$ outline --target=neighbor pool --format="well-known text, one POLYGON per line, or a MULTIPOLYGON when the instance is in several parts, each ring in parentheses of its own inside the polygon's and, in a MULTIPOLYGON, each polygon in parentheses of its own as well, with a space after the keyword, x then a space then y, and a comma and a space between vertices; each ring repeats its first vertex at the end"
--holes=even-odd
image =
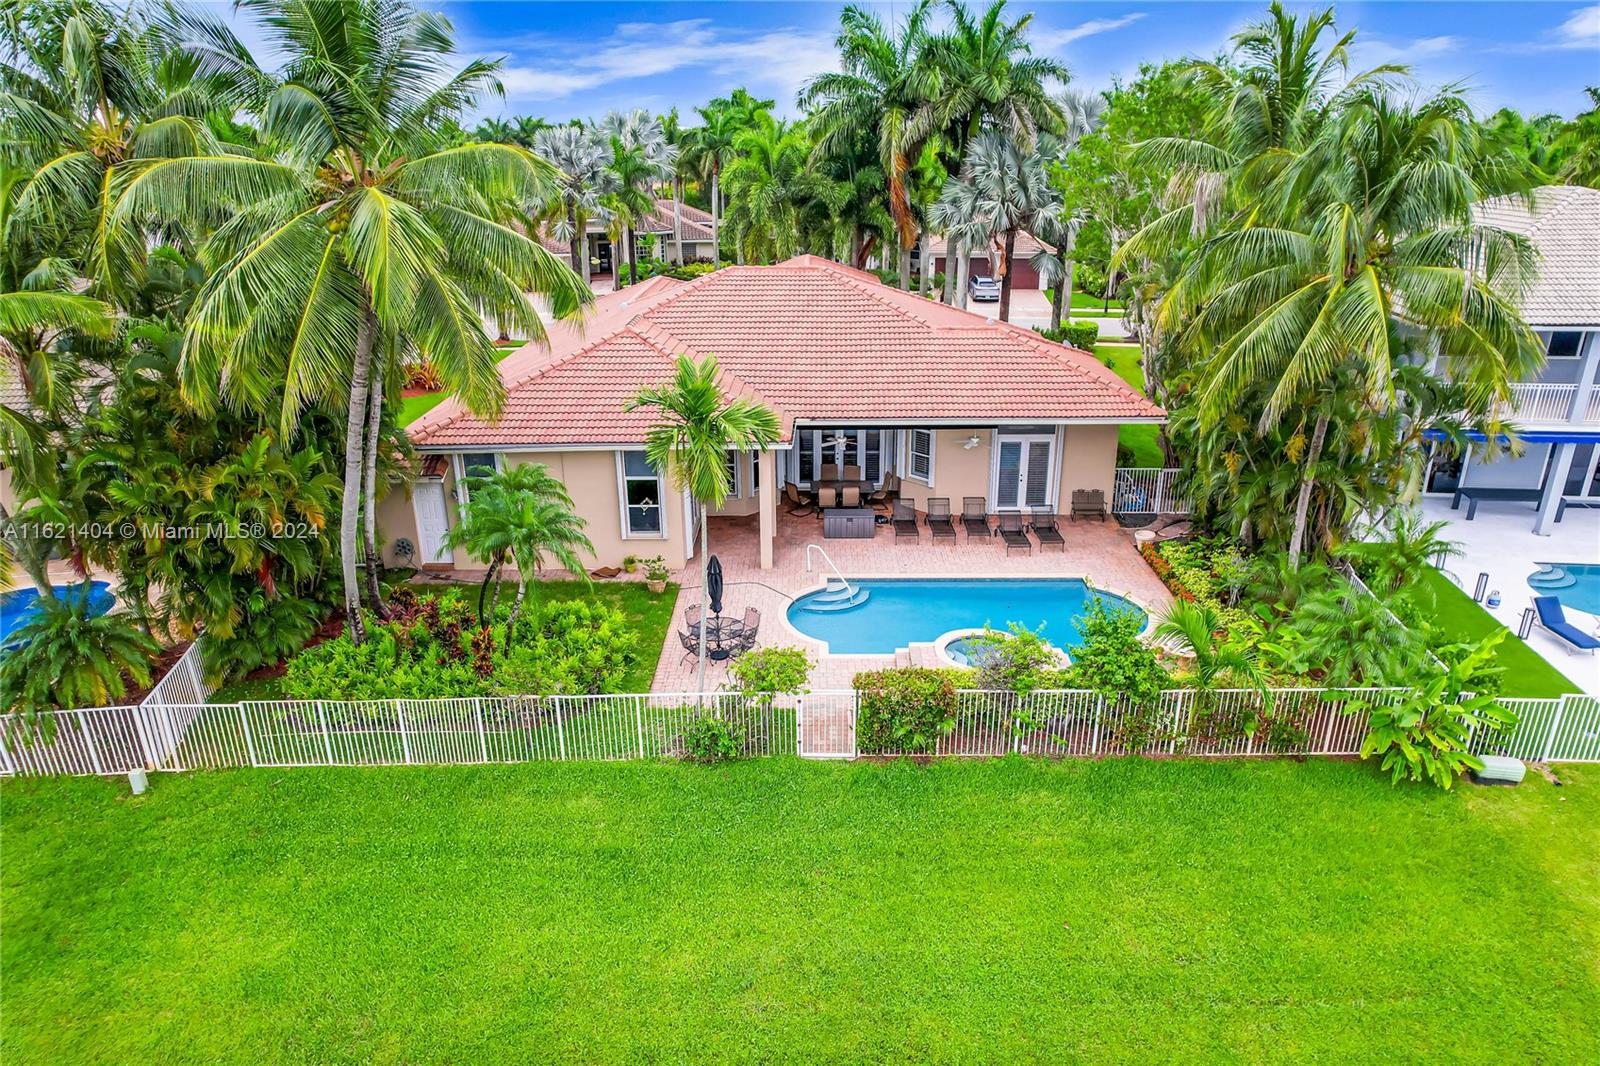
POLYGON ((1600 564, 1578 563, 1537 563, 1541 569, 1528 577, 1528 585, 1540 594, 1557 596, 1564 606, 1600 616, 1600 564))
MULTIPOLYGON (((0 594, 0 647, 8 646, 12 634, 30 621, 37 612, 38 591, 30 586, 0 594)), ((89 590, 89 616, 94 617, 108 612, 115 602, 115 596, 111 592, 107 582, 92 581, 89 590)), ((81 585, 56 586, 56 595, 63 599, 80 595, 81 585)))
POLYGON ((826 643, 831 654, 890 654, 913 643, 933 642, 946 633, 990 627, 1003 630, 1015 622, 1037 630, 1042 624, 1045 640, 1063 649, 1078 641, 1077 621, 1085 614, 1090 598, 1097 597, 1111 606, 1143 612, 1124 598, 1093 590, 1080 579, 853 579, 860 603, 840 609, 835 606, 836 594, 821 590, 796 599, 787 612, 788 621, 801 633, 826 643))

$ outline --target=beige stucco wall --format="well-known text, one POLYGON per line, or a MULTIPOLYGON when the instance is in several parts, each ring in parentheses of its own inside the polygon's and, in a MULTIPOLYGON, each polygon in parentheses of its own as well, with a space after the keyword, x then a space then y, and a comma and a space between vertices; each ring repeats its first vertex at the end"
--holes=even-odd
POLYGON ((620 566, 624 557, 630 554, 645 558, 661 555, 670 567, 677 568, 685 564, 684 511, 681 494, 664 480, 664 516, 667 539, 637 537, 625 538, 622 532, 616 452, 610 451, 542 452, 508 453, 503 460, 508 467, 530 463, 542 463, 566 485, 576 511, 586 522, 585 532, 595 547, 594 555, 585 561, 591 566, 620 566))
POLYGON ((963 496, 989 497, 993 433, 990 428, 968 429, 941 429, 934 432, 934 449, 933 487, 908 477, 902 482, 902 499, 913 501, 918 510, 925 510, 928 497, 948 497, 952 513, 961 514, 963 496), (969 450, 963 446, 975 434, 979 439, 978 446, 969 450))
POLYGON ((415 514, 409 492, 409 484, 395 483, 390 486, 388 493, 379 500, 377 506, 377 522, 381 542, 380 549, 385 565, 398 566, 403 562, 394 555, 394 544, 397 539, 404 538, 410 541, 415 550, 410 558, 404 561, 405 565, 418 566, 421 561, 415 514))
POLYGON ((1066 426, 1060 466, 1061 476, 1057 507, 1064 512, 1069 511, 1072 491, 1082 489, 1101 489, 1109 507, 1112 497, 1119 427, 1115 425, 1066 426))

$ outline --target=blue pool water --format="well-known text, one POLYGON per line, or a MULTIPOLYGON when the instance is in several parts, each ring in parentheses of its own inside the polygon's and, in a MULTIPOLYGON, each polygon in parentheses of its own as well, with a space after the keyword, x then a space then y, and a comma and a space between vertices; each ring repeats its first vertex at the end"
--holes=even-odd
POLYGON ((865 602, 841 611, 819 611, 811 608, 825 604, 828 592, 811 593, 796 600, 787 611, 788 620, 798 631, 826 643, 832 654, 890 654, 915 642, 930 642, 951 631, 989 627, 1003 630, 1013 621, 1035 629, 1042 625, 1045 640, 1064 649, 1078 641, 1077 621, 1084 613, 1090 596, 1097 596, 1109 606, 1139 610, 1123 598, 1092 590, 1080 579, 989 580, 985 579, 870 579, 851 582, 866 594, 865 602))
MULTIPOLYGON (((36 589, 29 587, 0 594, 0 646, 8 646, 12 633, 29 622, 38 610, 36 604, 39 595, 36 589)), ((110 592, 108 582, 94 581, 90 583, 89 598, 89 615, 93 617, 106 613, 115 602, 115 596, 110 592)), ((81 585, 57 586, 56 595, 63 599, 80 595, 81 585)))
POLYGON ((1538 563, 1541 569, 1528 578, 1528 583, 1537 593, 1557 596, 1564 606, 1600 616, 1600 564, 1574 563, 1538 563))

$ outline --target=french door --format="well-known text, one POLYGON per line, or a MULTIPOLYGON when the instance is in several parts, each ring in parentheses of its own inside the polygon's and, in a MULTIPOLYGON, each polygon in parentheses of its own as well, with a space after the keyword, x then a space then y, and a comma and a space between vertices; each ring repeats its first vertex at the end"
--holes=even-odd
POLYGON ((797 431, 797 482, 809 487, 819 475, 823 466, 836 466, 842 471, 845 466, 861 466, 863 479, 874 485, 881 484, 886 469, 885 456, 885 432, 877 429, 842 428, 805 429, 797 431))
POLYGON ((1053 480, 1054 435, 1002 435, 997 440, 993 494, 996 510, 1019 510, 1027 508, 1050 506, 1053 480))

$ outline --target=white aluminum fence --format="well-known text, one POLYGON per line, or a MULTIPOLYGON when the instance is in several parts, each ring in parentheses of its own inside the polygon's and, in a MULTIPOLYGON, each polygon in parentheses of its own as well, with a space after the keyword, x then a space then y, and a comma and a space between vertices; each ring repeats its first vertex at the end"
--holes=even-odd
MULTIPOLYGON (((827 691, 761 702, 733 693, 474 698, 372 701, 249 701, 238 703, 146 704, 47 712, 30 723, 16 715, 0 716, 0 775, 120 774, 139 767, 168 771, 246 767, 434 765, 649 759, 683 754, 685 728, 699 715, 715 715, 741 726, 745 755, 831 758, 912 753, 857 734, 859 698, 853 691, 827 691)), ((992 756, 1016 753, 1058 757, 1114 756, 1132 752, 1209 757, 1268 755, 1356 755, 1366 730, 1366 715, 1346 712, 1349 699, 1392 700, 1403 690, 1326 691, 1310 689, 1167 691, 1152 715, 1089 691, 1042 691, 1020 698, 1009 692, 962 691, 954 730, 938 738, 929 755, 992 756)), ((1502 701, 1521 721, 1514 733, 1475 736, 1472 750, 1532 760, 1600 762, 1600 698, 1570 695, 1559 699, 1502 701)))
POLYGON ((1175 489, 1181 471, 1176 468, 1117 468, 1115 472, 1111 508, 1114 513, 1140 513, 1187 514, 1190 510, 1189 500, 1175 489))

